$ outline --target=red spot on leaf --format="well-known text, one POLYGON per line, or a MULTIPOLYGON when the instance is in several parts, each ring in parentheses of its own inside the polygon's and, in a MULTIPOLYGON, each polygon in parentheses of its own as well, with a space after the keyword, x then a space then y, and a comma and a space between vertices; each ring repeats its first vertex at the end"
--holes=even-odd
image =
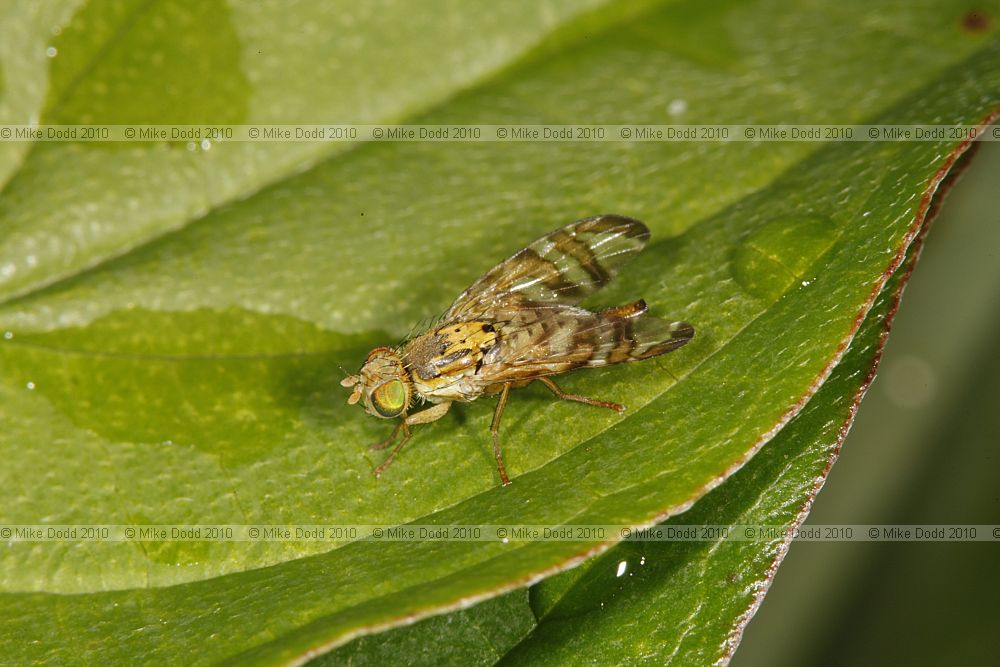
POLYGON ((990 15, 981 10, 970 10, 963 15, 961 22, 962 30, 973 33, 978 33, 985 32, 989 27, 992 21, 990 15))

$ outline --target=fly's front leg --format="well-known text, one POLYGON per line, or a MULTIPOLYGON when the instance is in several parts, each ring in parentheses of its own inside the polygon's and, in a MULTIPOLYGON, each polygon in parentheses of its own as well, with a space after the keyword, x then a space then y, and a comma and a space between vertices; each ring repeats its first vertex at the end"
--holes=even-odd
MULTIPOLYGON (((380 450, 386 448, 394 442, 400 430, 405 428, 405 419, 401 419, 397 424, 390 435, 385 439, 379 442, 370 445, 370 449, 375 450, 380 450)), ((404 429, 404 438, 406 437, 404 429)))
POLYGON ((502 414, 507 402, 511 385, 508 383, 504 383, 496 408, 491 426, 491 431, 493 442, 493 448, 501 480, 503 486, 507 486, 511 483, 507 475, 503 461, 502 456, 499 439, 499 427, 502 414))
POLYGON ((372 448, 383 448, 393 441, 399 431, 403 430, 403 437, 385 460, 373 472, 377 479, 381 474, 392 462, 397 454, 411 437, 411 433, 404 417, 396 427, 388 440, 378 444, 372 448))
POLYGON ((448 411, 452 402, 445 402, 436 405, 426 410, 404 417, 395 428, 391 437, 374 448, 383 448, 392 442, 399 430, 403 430, 403 438, 393 449, 387 458, 374 471, 375 476, 379 477, 392 462, 398 453, 408 441, 412 435, 409 426, 414 425, 428 423, 442 418, 448 411))
POLYGON ((573 394, 567 393, 562 390, 551 379, 544 377, 536 378, 554 393, 558 398, 583 403, 589 405, 610 409, 622 414, 625 410, 625 406, 617 403, 603 401, 573 394))

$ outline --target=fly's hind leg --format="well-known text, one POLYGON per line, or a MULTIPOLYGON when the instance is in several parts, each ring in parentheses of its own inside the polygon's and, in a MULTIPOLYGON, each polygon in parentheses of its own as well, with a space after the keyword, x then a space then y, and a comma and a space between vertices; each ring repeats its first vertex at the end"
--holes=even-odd
POLYGON ((387 447, 395 438, 399 431, 403 430, 403 437, 388 456, 374 471, 374 476, 379 477, 392 462, 399 452, 408 441, 412 434, 409 427, 413 425, 428 423, 441 418, 448 412, 451 402, 440 403, 420 412, 404 417, 397 425, 390 437, 385 440, 372 446, 373 449, 381 449, 387 447))
POLYGON ((625 406, 617 403, 603 401, 564 392, 557 384, 547 377, 541 377, 536 379, 543 384, 553 392, 558 398, 613 410, 622 414, 625 410, 625 406))

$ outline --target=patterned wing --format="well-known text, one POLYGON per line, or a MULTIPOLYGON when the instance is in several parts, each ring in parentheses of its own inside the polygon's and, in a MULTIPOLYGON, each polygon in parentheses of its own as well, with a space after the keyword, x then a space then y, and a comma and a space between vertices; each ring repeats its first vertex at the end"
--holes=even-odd
POLYGON ((647 359, 680 348, 694 337, 694 328, 686 322, 672 322, 646 316, 647 306, 643 300, 634 303, 594 312, 577 307, 555 304, 523 307, 503 311, 495 324, 501 343, 489 353, 481 373, 485 382, 493 383, 519 380, 565 372, 580 367, 597 367, 647 359))
POLYGON ((476 317, 495 307, 525 302, 575 304, 607 284, 624 264, 644 247, 649 238, 649 230, 642 222, 618 215, 602 215, 577 221, 544 236, 497 265, 459 296, 444 316, 445 320, 476 317))

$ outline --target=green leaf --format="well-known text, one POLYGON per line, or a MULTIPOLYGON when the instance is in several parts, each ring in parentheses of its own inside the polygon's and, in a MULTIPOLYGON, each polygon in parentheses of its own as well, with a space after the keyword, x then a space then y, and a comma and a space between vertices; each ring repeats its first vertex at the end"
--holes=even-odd
MULTIPOLYGON (((594 0, 558 0, 541 7, 527 0, 506 3, 474 30, 467 29, 479 12, 452 0, 435 0, 417 13, 404 4, 386 7, 345 2, 311 3, 305 12, 280 3, 234 3, 212 0, 189 5, 138 0, 58 0, 35 10, 32 4, 12 3, 0 10, 0 61, 7 72, 0 109, 1 122, 203 124, 208 127, 230 123, 394 123, 441 103, 520 57, 554 29, 598 2, 594 0)), ((0 297, 26 294, 198 221, 226 203, 252 196, 263 188, 354 147, 346 142, 221 143, 183 138, 153 145, 137 143, 4 143, 0 155, 0 183, 7 183, 0 205, 0 258, 0 297)))
MULTIPOLYGON (((738 469, 797 412, 827 378, 911 242, 939 180, 960 151, 958 139, 915 143, 520 143, 381 143, 323 155, 324 144, 232 144, 199 151, 172 144, 116 147, 41 143, 20 157, 0 202, 0 289, 8 300, 0 306, 0 449, 11 464, 3 470, 2 523, 540 523, 656 523, 688 507, 738 469), (486 432, 490 409, 477 402, 422 430, 380 481, 373 479, 366 445, 384 437, 387 426, 344 404, 337 366, 357 367, 369 347, 394 342, 419 320, 440 313, 458 292, 498 260, 559 224, 608 210, 648 221, 655 241, 600 298, 608 304, 644 296, 658 315, 684 317, 699 331, 694 343, 662 360, 566 378, 567 389, 628 404, 624 418, 553 401, 542 390, 519 390, 504 417, 504 449, 514 485, 499 489, 486 432)), ((249 92, 234 110, 253 120, 404 119, 424 123, 525 122, 664 123, 668 109, 681 110, 676 122, 890 122, 980 123, 1000 105, 1000 44, 991 36, 962 30, 962 5, 906 4, 877 21, 860 21, 860 9, 731 4, 721 8, 687 4, 652 5, 644 14, 572 4, 556 15, 532 9, 534 38, 515 8, 502 22, 465 3, 451 8, 453 20, 417 18, 405 9, 355 18, 349 38, 302 40, 303 16, 205 5, 231 14, 232 28, 218 45, 193 32, 193 62, 240 63, 249 92), (350 65, 365 62, 378 73, 392 60, 384 90, 350 65), (329 88, 307 76, 318 63, 329 64, 329 88), (239 59, 212 50, 239 48, 239 59)), ((353 637, 468 604, 536 580, 611 546, 584 542, 289 543, 11 543, 0 569, 1 651, 21 661, 257 662, 294 662, 353 637)), ((44 113, 83 114, 99 82, 109 86, 106 114, 126 98, 157 119, 151 80, 128 75, 120 48, 168 46, 182 16, 146 20, 143 5, 102 13, 86 5, 65 22, 57 58, 68 58, 44 113)), ((24 26, 40 49, 52 25, 24 26)), ((334 20, 337 10, 316 10, 315 25, 334 20)), ((195 102, 177 89, 179 108, 195 102)))
POLYGON ((848 351, 824 385, 802 410, 757 456, 719 488, 706 495, 692 510, 661 525, 664 530, 697 537, 694 541, 626 541, 576 569, 548 579, 532 589, 532 603, 540 625, 508 655, 501 664, 619 664, 623 662, 653 664, 712 664, 729 659, 738 644, 742 631, 763 598, 795 530, 799 528, 835 460, 861 400, 872 379, 903 286, 913 265, 909 262, 898 270, 871 310, 848 351), (773 532, 760 537, 738 533, 706 535, 706 526, 771 526, 773 532))
MULTIPOLYGON (((824 385, 799 414, 757 456, 719 488, 706 495, 692 510, 659 526, 680 536, 696 535, 693 541, 628 540, 574 569, 548 579, 531 588, 532 633, 498 661, 481 659, 488 642, 468 638, 467 627, 506 628, 513 634, 524 629, 508 622, 487 603, 379 635, 378 640, 357 639, 311 664, 397 664, 411 660, 423 664, 415 646, 464 652, 448 657, 451 664, 702 664, 712 664, 731 655, 748 620, 762 599, 791 541, 784 538, 801 524, 835 460, 861 400, 873 377, 902 288, 913 266, 912 256, 884 289, 845 356, 824 385), (709 539, 703 526, 771 526, 775 534, 755 539, 737 531, 709 539)), ((506 596, 499 598, 505 606, 528 602, 506 596)))
POLYGON ((404 626, 379 635, 362 637, 321 656, 308 664, 313 666, 348 664, 356 667, 405 664, 411 667, 443 665, 493 665, 517 645, 535 627, 535 618, 528 603, 528 592, 522 589, 486 601, 471 608, 449 614, 434 616, 411 626, 404 626))

